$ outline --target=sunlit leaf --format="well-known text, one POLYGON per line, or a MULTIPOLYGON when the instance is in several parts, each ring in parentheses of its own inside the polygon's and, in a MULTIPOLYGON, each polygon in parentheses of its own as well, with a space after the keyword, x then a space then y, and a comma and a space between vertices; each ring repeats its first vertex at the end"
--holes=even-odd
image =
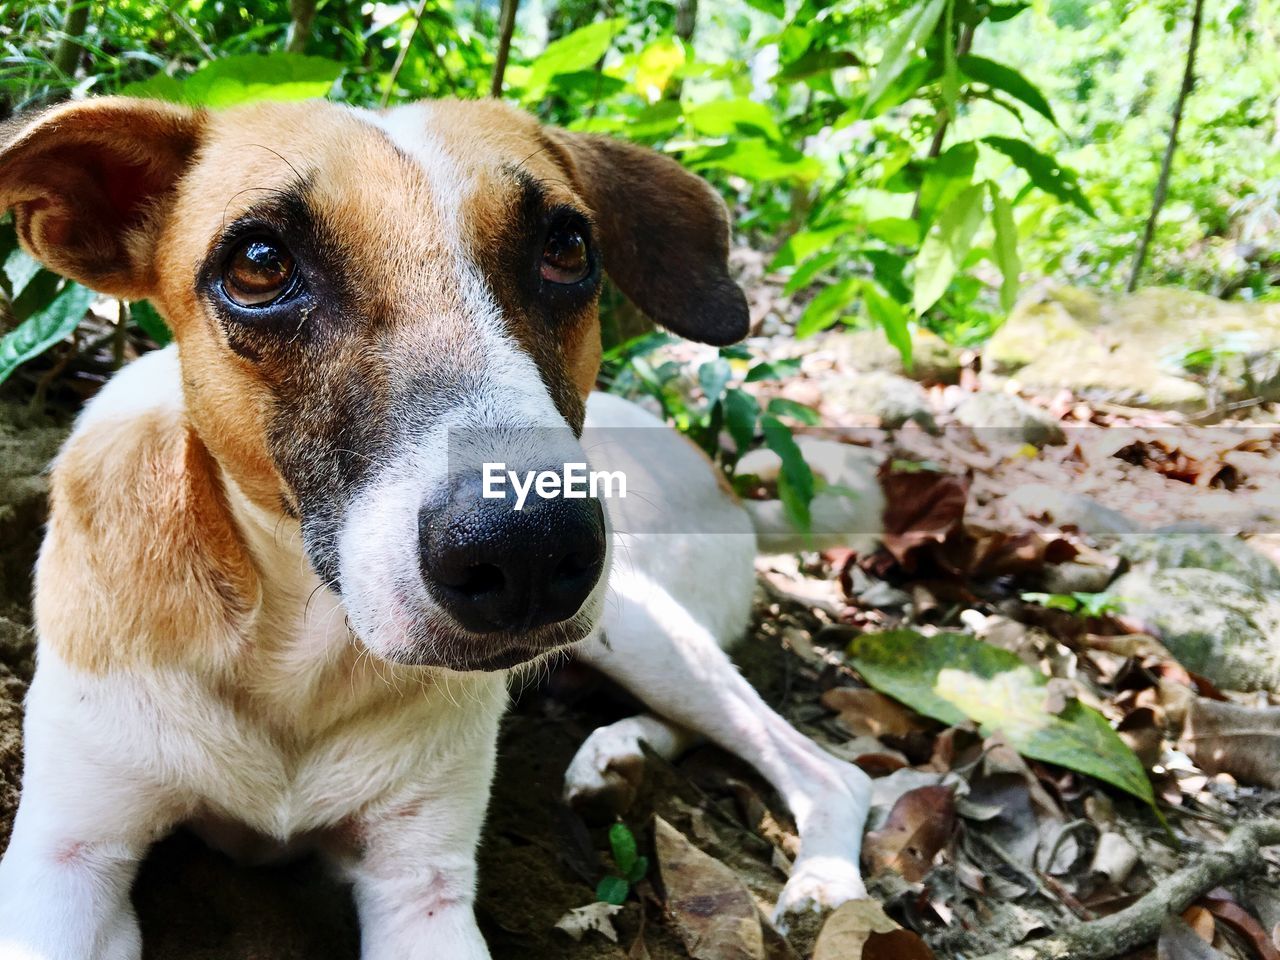
POLYGON ((9 283, 11 298, 15 300, 42 269, 41 264, 20 248, 14 248, 5 259, 3 267, 4 273, 9 283))
POLYGON ((983 214, 984 184, 978 184, 969 187, 943 212, 926 237, 916 258, 913 305, 917 315, 923 315, 945 292, 969 251, 983 214))
POLYGON ((679 39, 673 36, 667 36, 650 43, 639 55, 633 82, 635 89, 651 103, 657 102, 664 94, 671 79, 686 61, 686 52, 684 46, 679 39))
POLYGON ((127 85, 121 92, 127 95, 180 102, 212 108, 220 108, 262 100, 299 100, 326 96, 344 69, 341 64, 325 58, 282 52, 267 54, 244 54, 219 58, 187 77, 180 79, 158 74, 144 81, 127 85))
POLYGON ((739 139, 720 145, 693 149, 685 152, 684 161, 694 169, 718 169, 755 181, 790 180, 811 181, 821 173, 821 164, 815 159, 805 155, 790 146, 761 139, 739 139))
POLYGON ((1092 776, 1153 804, 1153 790, 1140 761, 1097 711, 1073 699, 1056 715, 1047 708, 1047 679, 1013 653, 965 634, 944 632, 928 636, 905 630, 859 636, 847 650, 851 663, 872 687, 941 722, 954 725, 973 719, 986 737, 1000 732, 1015 749, 1027 756, 1092 776))
POLYGON ((988 136, 981 141, 1008 157, 1013 163, 1026 172, 1034 186, 1065 202, 1071 203, 1091 217, 1097 216, 1092 206, 1079 188, 1076 173, 1061 164, 1054 158, 1040 152, 1024 141, 1008 137, 988 136))
POLYGON ((800 263, 819 251, 828 250, 833 242, 855 228, 856 224, 846 221, 841 221, 823 227, 799 231, 786 239, 780 246, 770 268, 775 270, 800 263))
POLYGON ((716 137, 736 135, 764 136, 774 140, 783 140, 782 134, 771 110, 766 104, 745 98, 715 100, 687 110, 686 116, 693 129, 703 135, 716 137))
POLYGON ((1041 92, 1017 70, 983 57, 968 55, 959 58, 959 66, 963 73, 971 79, 1008 94, 1042 115, 1052 123, 1057 124, 1052 108, 1041 92))
POLYGON ((916 52, 936 26, 947 0, 926 0, 906 15, 887 45, 865 97, 867 104, 874 104, 906 67, 916 52))
POLYGON ((862 291, 864 304, 870 317, 883 329, 889 342, 897 349, 907 370, 911 370, 913 359, 913 346, 909 326, 907 311, 897 302, 877 288, 876 284, 869 282, 864 283, 862 291))
POLYGON ((795 337, 802 339, 828 328, 838 321, 857 295, 861 282, 857 277, 844 277, 819 291, 806 306, 796 325, 795 337))
POLYGON ((531 64, 529 77, 523 92, 524 100, 535 100, 542 96, 553 77, 591 68, 606 54, 616 36, 626 25, 626 18, 613 18, 595 22, 578 29, 552 42, 531 64))
POLYGON ((993 206, 992 219, 994 234, 993 252, 996 263, 1002 274, 1001 295, 1001 305, 1006 312, 1013 309, 1019 292, 1021 265, 1018 249, 1017 229, 1011 204, 1001 193, 994 182, 989 181, 988 185, 993 206))
POLYGON ((701 364, 698 369, 698 380, 709 407, 720 400, 728 383, 732 376, 732 369, 726 359, 718 358, 701 364))
POLYGON ((0 383, 4 382, 21 364, 41 354, 68 336, 84 318, 94 295, 89 289, 69 281, 64 288, 48 305, 29 316, 14 329, 0 338, 0 383))

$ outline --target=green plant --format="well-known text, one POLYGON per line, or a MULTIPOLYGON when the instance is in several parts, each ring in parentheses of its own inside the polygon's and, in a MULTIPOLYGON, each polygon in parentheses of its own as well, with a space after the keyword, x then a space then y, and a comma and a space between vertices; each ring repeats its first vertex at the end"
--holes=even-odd
POLYGON ((619 874, 607 874, 598 884, 596 892, 597 900, 619 906, 625 902, 633 886, 643 880, 648 870, 649 864, 648 858, 639 854, 635 836, 625 824, 618 822, 609 829, 609 839, 613 860, 619 874))

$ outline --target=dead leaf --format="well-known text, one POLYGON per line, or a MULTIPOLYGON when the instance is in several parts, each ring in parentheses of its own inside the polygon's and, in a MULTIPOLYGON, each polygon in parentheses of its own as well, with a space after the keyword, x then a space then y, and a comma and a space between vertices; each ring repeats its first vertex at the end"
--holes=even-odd
POLYGON ((814 949, 813 960, 854 960, 863 956, 863 949, 869 937, 875 933, 888 933, 900 928, 897 923, 888 918, 879 902, 867 899, 860 899, 847 902, 834 911, 823 926, 814 949))
POLYGON ((1172 916, 1167 917, 1162 927, 1157 947, 1157 960, 1224 960, 1223 955, 1204 942, 1180 917, 1172 916))
POLYGON ((821 695, 821 703, 828 709, 839 713, 839 722, 855 736, 862 736, 903 738, 923 732, 929 728, 929 722, 915 712, 894 700, 869 688, 834 687, 821 695))
POLYGON ((919 936, 913 932, 904 929, 900 929, 887 933, 873 933, 868 939, 863 951, 861 960, 934 960, 935 955, 919 936))
POLYGON ((1193 904, 1182 913, 1182 919, 1203 942, 1212 945, 1216 930, 1216 924, 1213 914, 1204 907, 1193 904))
POLYGON ((565 932, 576 941, 581 941, 584 935, 591 931, 597 932, 616 944, 618 940, 618 934, 611 919, 622 910, 622 906, 601 902, 596 902, 569 911, 556 922, 555 927, 565 932))
POLYGON ((666 894, 666 906, 690 956, 696 960, 764 960, 765 952, 759 913, 753 897, 735 873, 722 863, 693 846, 681 833, 660 817, 655 817, 655 848, 661 877, 666 894))
POLYGON ((882 540, 885 548, 897 563, 908 571, 915 568, 914 552, 931 543, 941 544, 951 532, 958 529, 962 523, 969 490, 969 481, 964 477, 922 469, 908 470, 894 470, 892 461, 886 460, 880 472, 880 481, 886 497, 886 506, 883 517, 884 529, 882 540))
POLYGON ((883 828, 866 835, 864 855, 872 872, 876 874, 889 870, 901 874, 908 882, 919 882, 929 873, 935 856, 950 839, 955 825, 955 809, 952 789, 944 786, 926 786, 907 792, 896 802, 883 828))
POLYGON ((1280 788, 1280 708, 1255 708, 1198 697, 1189 704, 1184 732, 1180 747, 1200 768, 1209 773, 1229 773, 1239 781, 1273 788, 1280 788))
POLYGON ((1249 943, 1258 960, 1280 960, 1280 952, 1259 921, 1224 890, 1219 889, 1211 892, 1200 901, 1204 908, 1222 923, 1230 927, 1249 943))

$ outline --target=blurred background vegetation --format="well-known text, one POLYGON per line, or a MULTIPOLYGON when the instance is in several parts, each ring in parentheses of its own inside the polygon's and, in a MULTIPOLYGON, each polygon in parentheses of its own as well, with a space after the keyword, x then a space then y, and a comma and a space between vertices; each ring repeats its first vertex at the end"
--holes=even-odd
MULTIPOLYGON (((1179 285, 1224 298, 1259 299, 1280 296, 1280 0, 416 0, 406 4, 358 0, 170 0, 0 0, 0 117, 71 97, 121 92, 223 106, 257 98, 324 97, 372 108, 423 97, 502 95, 552 123, 629 138, 668 152, 718 186, 736 216, 736 244, 781 278, 795 309, 785 333, 803 337, 837 325, 881 328, 905 356, 921 327, 963 346, 979 345, 999 326, 1022 291, 1045 279, 1108 290, 1151 284, 1179 285)), ((606 376, 646 388, 681 426, 711 447, 725 428, 740 444, 780 434, 768 419, 805 420, 799 409, 760 411, 729 380, 780 372, 732 350, 695 371, 704 403, 693 410, 667 387, 682 371, 644 363, 653 344, 615 296, 605 296, 606 376)), ((75 333, 86 308, 85 294, 42 274, 2 235, 0 377, 75 333)), ((115 324, 117 363, 126 334, 164 342, 164 326, 146 305, 123 306, 115 324)))

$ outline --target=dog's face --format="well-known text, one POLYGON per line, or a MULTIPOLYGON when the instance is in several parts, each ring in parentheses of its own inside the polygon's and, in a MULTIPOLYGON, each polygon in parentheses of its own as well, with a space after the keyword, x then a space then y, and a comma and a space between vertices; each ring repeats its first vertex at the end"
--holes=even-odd
POLYGON ((259 105, 210 115, 155 103, 112 98, 61 107, 9 130, 0 143, 0 206, 13 209, 23 245, 52 268, 111 295, 156 302, 179 342, 188 417, 229 478, 258 507, 298 517, 306 553, 317 574, 341 595, 353 630, 372 651, 389 659, 465 670, 508 667, 585 636, 598 620, 605 584, 607 541, 602 507, 596 499, 532 499, 522 507, 481 497, 480 463, 499 462, 521 473, 587 460, 576 442, 600 357, 597 299, 604 270, 647 314, 682 335, 718 344, 746 334, 746 303, 726 272, 728 225, 722 202, 706 184, 652 151, 548 128, 494 101, 425 103, 377 114, 319 102, 259 105))

